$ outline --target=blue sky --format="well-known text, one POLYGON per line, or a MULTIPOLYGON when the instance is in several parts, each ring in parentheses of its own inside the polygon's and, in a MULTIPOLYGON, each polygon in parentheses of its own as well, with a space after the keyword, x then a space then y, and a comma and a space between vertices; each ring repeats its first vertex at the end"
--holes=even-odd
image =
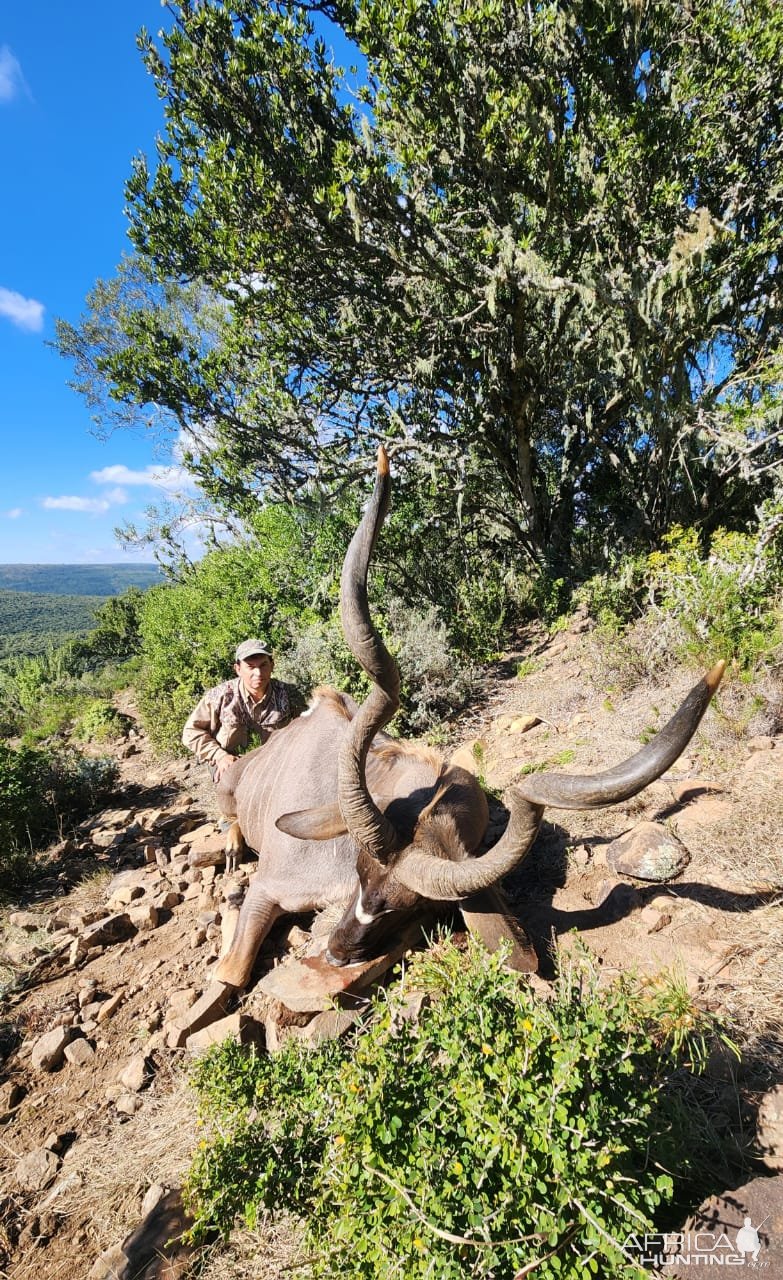
POLYGON ((142 434, 120 431, 104 443, 92 436, 89 409, 67 385, 69 365, 44 343, 53 337, 55 316, 77 321, 87 293, 98 277, 111 275, 124 250, 128 249, 123 188, 134 153, 152 154, 156 132, 162 128, 162 109, 135 45, 135 34, 143 25, 154 33, 171 18, 157 0, 41 0, 33 6, 7 3, 0 10, 0 169, 3 179, 0 203, 0 439, 4 464, 0 470, 0 562, 112 562, 128 558, 113 536, 113 529, 182 484, 174 458, 156 453, 153 442, 142 434))

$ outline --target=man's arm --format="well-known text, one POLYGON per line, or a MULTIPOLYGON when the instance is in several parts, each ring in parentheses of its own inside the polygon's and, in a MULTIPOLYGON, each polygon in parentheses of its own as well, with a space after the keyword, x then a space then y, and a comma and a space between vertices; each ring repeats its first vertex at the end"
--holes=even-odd
POLYGON ((188 719, 183 729, 182 738, 183 745, 193 753, 198 761, 212 766, 216 772, 216 780, 234 761, 235 757, 221 747, 216 737, 220 722, 213 707, 208 699, 208 695, 204 695, 188 719))

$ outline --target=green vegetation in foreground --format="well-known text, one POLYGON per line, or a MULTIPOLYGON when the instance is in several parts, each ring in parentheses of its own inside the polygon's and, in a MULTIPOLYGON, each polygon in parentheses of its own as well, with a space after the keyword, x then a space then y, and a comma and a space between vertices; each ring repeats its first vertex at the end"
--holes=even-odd
POLYGON ((0 589, 0 659, 12 656, 28 656, 41 653, 49 646, 77 634, 83 634, 95 627, 95 611, 106 602, 103 596, 49 594, 0 589))
POLYGON ((293 1041, 280 1055, 258 1057, 229 1041, 209 1052, 193 1069, 205 1134, 186 1183, 199 1235, 214 1227, 227 1234, 238 1217, 252 1226, 268 1211, 287 1209, 306 1219, 306 1249, 316 1276, 375 1280, 511 1276, 534 1259, 540 1280, 581 1280, 588 1276, 637 1277, 645 1274, 622 1245, 630 1234, 652 1230, 657 1211, 673 1197, 671 1170, 698 1180, 716 1156, 699 1148, 692 1096, 687 1114, 678 1102, 705 1056, 716 1025, 693 1006, 683 987, 674 980, 643 989, 628 978, 598 989, 596 969, 586 950, 565 961, 551 1002, 538 1000, 526 984, 473 941, 464 954, 448 940, 415 957, 401 982, 375 1000, 370 1020, 352 1045, 329 1043, 309 1052, 293 1041), (404 1016, 405 999, 418 991, 426 995, 418 1017, 404 1016))
POLYGON ((82 595, 107 597, 119 594, 134 586, 144 589, 161 581, 161 572, 156 564, 113 564, 0 564, 0 589, 60 596, 82 595))

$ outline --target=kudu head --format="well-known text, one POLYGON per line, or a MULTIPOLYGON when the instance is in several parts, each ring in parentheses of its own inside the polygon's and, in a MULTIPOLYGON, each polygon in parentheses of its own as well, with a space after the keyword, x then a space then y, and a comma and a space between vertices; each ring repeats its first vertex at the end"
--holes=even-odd
POLYGON ((486 801, 476 781, 461 770, 445 768, 436 784, 434 794, 411 822, 395 816, 394 801, 383 809, 374 801, 366 782, 366 759, 375 735, 390 721, 399 707, 399 671, 372 622, 367 599, 367 569, 389 504, 390 480, 387 454, 380 446, 374 491, 346 554, 341 577, 341 620, 347 645, 373 682, 373 689, 352 720, 339 755, 337 805, 287 814, 277 821, 278 828, 300 838, 327 839, 349 832, 357 847, 358 888, 329 939, 326 957, 335 965, 353 964, 380 952, 383 939, 396 932, 423 900, 461 901, 498 882, 519 864, 533 844, 546 806, 577 809, 607 806, 630 798, 667 770, 680 754, 694 732, 722 676, 725 664, 720 661, 691 691, 674 716, 646 747, 616 768, 594 776, 532 775, 503 796, 510 815, 506 832, 490 850, 478 857, 470 856, 483 835, 487 817, 486 801))

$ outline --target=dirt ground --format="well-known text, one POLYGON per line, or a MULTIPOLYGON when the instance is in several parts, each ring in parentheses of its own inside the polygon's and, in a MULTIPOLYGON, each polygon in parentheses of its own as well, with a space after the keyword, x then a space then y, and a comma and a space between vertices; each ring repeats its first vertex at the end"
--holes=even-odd
MULTIPOLYGON (((627 804, 589 813, 550 811, 527 862, 505 883, 516 913, 535 941, 543 980, 552 975, 555 953, 578 935, 596 955, 607 976, 632 968, 645 975, 674 968, 700 1005, 723 1014, 743 1050, 742 1064, 721 1063, 737 1102, 724 1123, 733 1143, 752 1151, 754 1103, 783 1073, 783 849, 783 739, 775 689, 766 689, 762 705, 737 682, 727 682, 687 752, 663 778, 627 804), (691 857, 685 871, 667 884, 645 883, 610 871, 605 850, 612 840, 642 821, 660 822, 677 835, 691 857)), ((139 1220, 143 1196, 151 1185, 179 1186, 198 1137, 185 1051, 155 1047, 152 1080, 137 1094, 138 1110, 118 1112, 116 1078, 131 1057, 145 1051, 165 1015, 172 991, 202 990, 208 980, 208 947, 194 943, 200 903, 186 899, 155 927, 71 966, 66 949, 52 955, 45 930, 32 934, 8 923, 14 908, 40 913, 42 925, 53 912, 104 910, 108 885, 125 856, 120 848, 84 859, 64 854, 32 898, 11 905, 0 915, 0 1089, 17 1082, 27 1091, 4 1121, 0 1095, 0 1261, 0 1276, 18 1280, 88 1277, 99 1253, 120 1240, 139 1220), (115 1013, 97 1025, 91 1061, 46 1072, 31 1068, 29 1046, 72 1010, 79 991, 92 982, 104 998, 123 993, 115 1013), (14 1178, 20 1158, 43 1146, 58 1152, 57 1178, 40 1191, 17 1189, 14 1178)), ((670 716, 694 680, 694 672, 657 662, 654 638, 638 652, 612 656, 580 619, 554 639, 531 633, 488 674, 472 706, 449 727, 449 748, 471 740, 478 770, 494 795, 539 766, 593 774, 631 755, 670 716)), ((192 822, 215 816, 210 781, 191 761, 157 761, 139 734, 133 752, 120 761, 121 782, 115 804, 135 810, 158 807, 188 814, 192 822)), ((261 1234, 240 1233, 201 1264, 208 1280, 277 1276, 296 1259, 296 1224, 279 1223, 261 1234)), ((266 965, 286 955, 308 920, 281 924, 263 954, 266 965)), ((496 830, 504 811, 493 803, 496 830)))

